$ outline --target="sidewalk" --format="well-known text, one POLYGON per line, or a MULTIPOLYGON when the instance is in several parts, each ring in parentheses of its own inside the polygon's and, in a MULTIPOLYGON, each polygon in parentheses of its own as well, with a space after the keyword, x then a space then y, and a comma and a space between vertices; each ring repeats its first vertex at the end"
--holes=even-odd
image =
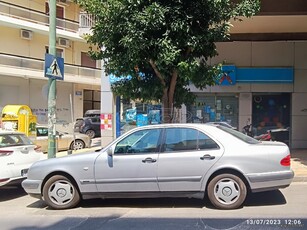
POLYGON ((291 152, 291 167, 293 170, 295 174, 293 182, 307 182, 307 149, 293 149, 289 152, 291 152))
MULTIPOLYGON (((291 167, 295 174, 294 177, 293 182, 307 182, 307 149, 293 149, 289 152, 291 152, 291 167)), ((72 154, 95 151, 96 150, 101 148, 100 146, 96 146, 94 147, 89 148, 73 151, 72 150, 72 154)), ((59 157, 68 155, 68 151, 64 151, 56 153, 56 157, 59 157)))

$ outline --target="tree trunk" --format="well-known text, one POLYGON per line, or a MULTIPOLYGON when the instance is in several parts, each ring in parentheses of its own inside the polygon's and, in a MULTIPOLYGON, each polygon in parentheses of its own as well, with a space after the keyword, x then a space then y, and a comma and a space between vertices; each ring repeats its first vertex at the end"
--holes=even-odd
POLYGON ((177 81, 178 75, 178 73, 176 69, 174 69, 172 74, 170 84, 168 87, 169 88, 164 88, 163 96, 162 100, 163 106, 163 123, 172 123, 175 121, 174 107, 174 95, 177 81))
POLYGON ((156 65, 156 63, 151 59, 150 58, 149 62, 153 69, 156 75, 159 79, 163 87, 162 110, 162 122, 165 123, 172 123, 174 120, 174 105, 173 107, 174 101, 174 94, 176 86, 178 76, 178 72, 177 69, 173 69, 170 82, 169 85, 166 83, 165 79, 161 73, 156 65))

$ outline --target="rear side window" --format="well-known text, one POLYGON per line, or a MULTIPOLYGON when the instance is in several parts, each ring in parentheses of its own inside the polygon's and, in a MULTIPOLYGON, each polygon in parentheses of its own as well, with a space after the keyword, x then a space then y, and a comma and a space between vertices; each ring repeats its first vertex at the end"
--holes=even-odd
POLYGON ((209 137, 205 134, 195 129, 189 128, 168 128, 170 129, 166 129, 165 136, 164 152, 185 151, 201 150, 210 149, 216 149, 220 147, 209 137))
POLYGON ((48 128, 39 128, 41 127, 37 128, 37 136, 48 136, 48 128))
POLYGON ((259 141, 247 135, 235 130, 222 126, 218 126, 216 127, 232 135, 233 136, 234 136, 239 139, 249 144, 259 144, 259 141))

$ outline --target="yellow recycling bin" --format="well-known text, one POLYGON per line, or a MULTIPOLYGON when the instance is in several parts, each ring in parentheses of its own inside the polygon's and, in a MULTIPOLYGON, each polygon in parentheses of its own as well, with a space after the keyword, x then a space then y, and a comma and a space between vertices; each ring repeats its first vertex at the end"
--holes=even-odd
POLYGON ((31 139, 36 137, 36 127, 37 119, 36 115, 33 115, 31 109, 26 105, 7 105, 3 108, 2 113, 2 129, 7 130, 12 130, 22 132, 24 133, 31 138, 31 139))

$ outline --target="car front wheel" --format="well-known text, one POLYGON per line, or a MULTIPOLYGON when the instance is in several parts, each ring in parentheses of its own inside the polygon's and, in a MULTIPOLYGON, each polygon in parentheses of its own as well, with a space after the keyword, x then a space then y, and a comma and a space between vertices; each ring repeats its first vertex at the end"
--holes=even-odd
POLYGON ((48 179, 43 188, 43 195, 44 199, 48 206, 58 210, 63 209, 73 208, 73 207, 77 206, 80 201, 80 195, 75 185, 67 177, 60 175, 55 175, 48 179))
POLYGON ((85 148, 85 143, 81 140, 76 140, 72 142, 70 146, 70 149, 73 150, 77 150, 85 148))
POLYGON ((238 208, 242 205, 246 198, 247 194, 247 189, 245 184, 240 177, 232 174, 220 174, 215 177, 209 182, 207 191, 209 200, 216 208, 223 209, 234 209, 238 208))

